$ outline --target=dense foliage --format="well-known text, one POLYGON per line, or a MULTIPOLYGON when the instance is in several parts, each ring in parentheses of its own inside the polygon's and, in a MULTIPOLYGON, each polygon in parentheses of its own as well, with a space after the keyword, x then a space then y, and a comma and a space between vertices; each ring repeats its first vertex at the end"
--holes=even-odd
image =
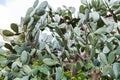
POLYGON ((75 12, 75 7, 68 7, 64 6, 63 8, 58 8, 57 10, 53 10, 46 0, 38 5, 39 1, 40 0, 36 0, 33 6, 28 9, 25 17, 21 17, 21 22, 19 25, 14 23, 10 24, 11 30, 1 30, 1 34, 6 43, 0 43, 0 80, 100 80, 98 79, 105 80, 112 80, 114 79, 119 80, 120 78, 120 28, 119 30, 120 24, 119 22, 120 18, 120 0, 81 0, 82 5, 80 5, 79 11, 76 17, 75 12))

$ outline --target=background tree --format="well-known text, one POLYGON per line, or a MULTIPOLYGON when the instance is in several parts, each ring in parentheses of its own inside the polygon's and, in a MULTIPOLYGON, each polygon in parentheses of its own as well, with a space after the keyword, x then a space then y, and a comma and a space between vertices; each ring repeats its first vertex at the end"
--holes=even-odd
POLYGON ((79 11, 76 17, 74 16, 75 8, 73 7, 68 7, 64 6, 64 8, 58 8, 55 12, 50 6, 46 0, 39 5, 38 6, 39 0, 36 0, 32 6, 27 11, 26 16, 21 18, 21 23, 18 25, 13 22, 10 26, 13 31, 5 30, 1 31, 1 35, 2 35, 4 40, 8 42, 4 43, 0 43, 0 80, 11 80, 88 80, 86 79, 95 80, 99 79, 106 80, 111 80, 120 78, 120 36, 119 24, 120 16, 120 0, 93 0, 89 1, 85 0, 81 0, 82 5, 80 5, 79 11), (46 33, 49 32, 49 34, 46 33))

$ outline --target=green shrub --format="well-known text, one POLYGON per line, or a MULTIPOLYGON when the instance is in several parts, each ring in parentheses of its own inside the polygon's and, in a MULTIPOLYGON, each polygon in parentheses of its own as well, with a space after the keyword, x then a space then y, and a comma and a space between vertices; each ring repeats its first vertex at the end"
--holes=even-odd
POLYGON ((76 17, 75 12, 75 7, 70 7, 58 8, 56 11, 51 8, 47 1, 45 1, 38 5, 39 1, 40 0, 36 0, 33 6, 28 9, 26 15, 21 18, 21 23, 19 24, 12 23, 10 26, 12 30, 3 30, 1 34, 6 42, 4 43, 0 43, 0 80, 89 80, 95 80, 99 79, 104 80, 112 80, 114 79, 119 80, 120 78, 120 31, 119 26, 120 4, 120 0, 93 0, 89 1, 85 0, 81 0, 82 5, 80 5, 79 11, 76 17))

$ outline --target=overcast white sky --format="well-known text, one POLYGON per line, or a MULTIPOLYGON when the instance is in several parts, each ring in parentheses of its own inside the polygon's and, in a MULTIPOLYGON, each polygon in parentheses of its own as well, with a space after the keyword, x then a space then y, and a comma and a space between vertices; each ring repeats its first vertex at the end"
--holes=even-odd
MULTIPOLYGON (((10 22, 11 23, 13 22, 19 24, 21 16, 24 16, 28 8, 32 6, 35 0, 0 0, 0 29, 9 29, 10 22)), ((62 7, 64 5, 69 6, 67 7, 72 6, 78 9, 80 5, 80 0, 47 0, 45 1, 49 1, 47 2, 55 9, 58 7, 62 7)), ((38 0, 41 2, 44 1, 46 0, 38 0)))

